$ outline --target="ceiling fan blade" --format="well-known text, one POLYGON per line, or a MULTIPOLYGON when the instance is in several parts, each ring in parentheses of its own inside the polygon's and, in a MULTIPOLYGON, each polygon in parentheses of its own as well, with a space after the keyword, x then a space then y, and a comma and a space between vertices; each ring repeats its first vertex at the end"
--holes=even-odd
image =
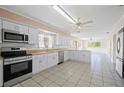
POLYGON ((93 23, 93 20, 91 20, 89 21, 83 22, 82 25, 93 23))

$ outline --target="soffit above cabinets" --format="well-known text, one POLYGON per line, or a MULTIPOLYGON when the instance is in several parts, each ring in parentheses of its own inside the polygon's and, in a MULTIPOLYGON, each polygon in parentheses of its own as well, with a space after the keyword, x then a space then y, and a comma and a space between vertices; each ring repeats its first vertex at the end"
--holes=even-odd
POLYGON ((67 11, 69 15, 70 15, 75 19, 77 19, 79 17, 81 18, 80 21, 83 22, 90 20, 93 20, 93 22, 94 23, 81 26, 81 29, 79 29, 73 24, 69 22, 69 21, 56 11, 49 5, 36 5, 30 6, 32 5, 24 6, 26 5, 18 6, 14 6, 10 5, 12 6, 0 6, 0 7, 8 9, 20 14, 33 18, 37 20, 41 20, 46 22, 50 24, 59 28, 60 29, 62 29, 62 31, 69 32, 69 33, 77 35, 77 37, 89 37, 91 36, 98 37, 96 36, 105 37, 108 35, 105 33, 112 31, 113 28, 124 13, 123 14, 124 8, 124 6, 108 5, 73 5, 62 5, 61 7, 67 11), (76 32, 79 31, 79 33, 76 32))

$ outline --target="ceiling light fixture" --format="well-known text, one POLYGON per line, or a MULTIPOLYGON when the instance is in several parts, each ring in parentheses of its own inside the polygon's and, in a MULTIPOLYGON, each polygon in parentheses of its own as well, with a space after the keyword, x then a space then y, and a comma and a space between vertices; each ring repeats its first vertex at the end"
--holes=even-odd
POLYGON ((78 26, 79 29, 82 29, 80 28, 82 27, 78 26))
POLYGON ((52 8, 53 8, 63 16, 67 19, 72 23, 75 24, 76 22, 64 9, 58 5, 53 5, 52 8))

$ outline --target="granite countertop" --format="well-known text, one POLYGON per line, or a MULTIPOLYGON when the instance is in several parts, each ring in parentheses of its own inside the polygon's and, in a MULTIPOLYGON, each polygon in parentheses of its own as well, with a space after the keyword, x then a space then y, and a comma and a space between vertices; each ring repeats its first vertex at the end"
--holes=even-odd
POLYGON ((54 53, 61 51, 87 51, 89 50, 84 50, 70 49, 43 49, 45 50, 41 49, 31 49, 33 50, 29 49, 31 50, 27 50, 27 53, 29 53, 33 55, 41 55, 45 54, 54 53))
MULTIPOLYGON (((64 49, 60 48, 62 49, 41 49, 37 48, 35 49, 27 49, 27 53, 34 55, 43 55, 47 54, 54 53, 61 51, 85 51, 89 52, 89 50, 85 50, 73 49, 62 48, 64 49)), ((0 60, 2 60, 2 57, 0 55, 0 60)))
POLYGON ((66 51, 66 49, 44 49, 46 50, 39 49, 36 49, 32 50, 27 50, 27 53, 29 53, 33 55, 40 55, 44 54, 55 53, 61 51, 66 51))

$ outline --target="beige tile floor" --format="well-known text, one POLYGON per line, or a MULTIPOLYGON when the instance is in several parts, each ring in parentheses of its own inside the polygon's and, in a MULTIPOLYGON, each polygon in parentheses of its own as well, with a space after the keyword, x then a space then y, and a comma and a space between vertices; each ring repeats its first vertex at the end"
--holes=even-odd
POLYGON ((91 62, 89 63, 84 62, 70 61, 64 62, 63 64, 57 65, 41 72, 35 75, 31 78, 20 83, 14 86, 15 87, 122 87, 124 86, 124 82, 116 73, 115 68, 114 70, 114 65, 111 63, 109 59, 106 55, 97 53, 93 53, 92 56, 91 62))

